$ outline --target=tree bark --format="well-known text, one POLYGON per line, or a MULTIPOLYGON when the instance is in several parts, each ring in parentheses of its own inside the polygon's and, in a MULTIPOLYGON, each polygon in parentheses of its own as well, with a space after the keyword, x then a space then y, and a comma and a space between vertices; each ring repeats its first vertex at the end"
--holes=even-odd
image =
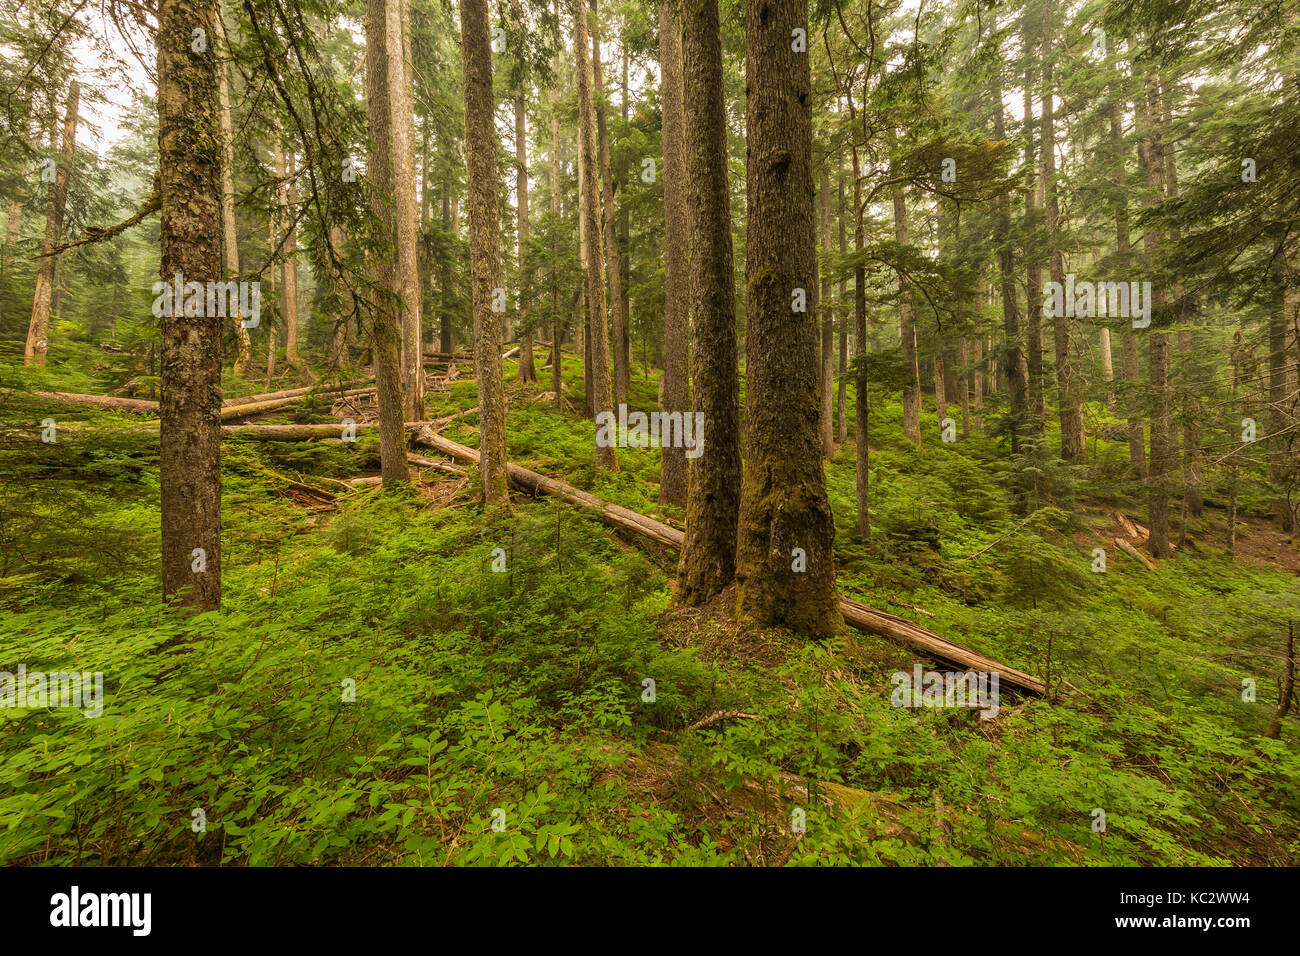
POLYGON ((630 372, 627 347, 627 316, 624 310, 623 271, 618 232, 618 222, 612 177, 605 91, 600 49, 598 1, 590 0, 593 18, 592 41, 592 63, 601 178, 604 244, 608 279, 611 340, 613 403, 615 407, 626 402, 630 383, 630 372))
POLYGON ((80 84, 74 79, 70 85, 66 102, 61 149, 61 159, 49 188, 46 209, 46 224, 41 258, 36 277, 32 311, 24 353, 25 365, 44 367, 46 363, 52 306, 52 296, 57 260, 53 253, 62 236, 71 164, 75 154, 75 142, 78 119, 80 84))
MULTIPOLYGON (((233 175, 234 162, 233 127, 229 94, 228 69, 223 61, 219 67, 219 102, 223 149, 222 178, 222 211, 224 262, 227 281, 237 281, 240 267, 235 211, 233 175)), ((237 345, 237 354, 234 366, 234 373, 241 378, 248 375, 252 359, 251 333, 243 324, 244 317, 237 312, 233 319, 237 345)), ((216 22, 221 53, 225 56, 228 46, 223 25, 219 15, 216 22)))
POLYGON ((409 0, 387 0, 385 11, 386 60, 392 145, 395 258, 395 278, 393 287, 398 326, 401 331, 401 374, 405 415, 416 420, 424 416, 421 314, 422 299, 417 254, 417 212, 414 129, 413 76, 410 66, 409 37, 409 0))
MULTIPOLYGON (((610 374, 610 356, 606 288, 604 277, 605 260, 603 234, 599 219, 600 198, 599 171, 587 19, 586 0, 573 0, 580 146, 582 179, 584 187, 581 198, 582 218, 585 225, 589 339, 591 352, 591 388, 589 392, 593 417, 604 413, 615 415, 610 374)), ((597 462, 600 467, 613 471, 618 469, 615 447, 610 442, 603 446, 598 441, 596 451, 597 462)), ((597 424, 596 433, 598 438, 602 428, 597 424)))
POLYGON ((765 624, 783 624, 810 638, 824 638, 844 628, 836 591, 833 551, 834 523, 826 492, 819 435, 819 333, 815 310, 794 311, 796 290, 813 290, 817 281, 812 158, 811 81, 809 53, 792 51, 792 31, 808 28, 808 0, 746 0, 747 260, 748 373, 745 458, 737 554, 737 609, 743 615, 765 624))
POLYGON ((1022 47, 1024 54, 1023 114, 1025 139, 1024 172, 1027 187, 1023 227, 1026 245, 1026 315, 1025 319, 1027 392, 1028 398, 1026 433, 1040 436, 1044 434, 1045 420, 1042 360, 1042 288, 1041 267, 1035 235, 1038 229, 1039 211, 1042 205, 1042 181, 1036 170, 1036 152, 1032 106, 1035 85, 1033 56, 1034 40, 1031 30, 1031 12, 1026 10, 1022 31, 1022 47))
MULTIPOLYGON (((833 313, 830 307, 831 295, 831 284, 828 278, 822 278, 818 305, 821 316, 820 411, 820 423, 822 450, 826 458, 831 458, 835 452, 834 429, 834 328, 833 313)), ((828 258, 831 246, 831 225, 829 172, 824 166, 821 178, 821 251, 823 260, 828 258)))
POLYGON ((377 247, 372 254, 371 325, 371 349, 380 415, 381 466, 385 490, 408 483, 409 475, 405 454, 405 433, 402 427, 404 408, 399 351, 401 332, 393 303, 395 276, 394 262, 395 220, 391 198, 393 194, 392 138, 387 45, 386 3, 394 0, 367 0, 365 19, 366 52, 365 58, 367 114, 370 148, 367 171, 370 207, 377 247))
MULTIPOLYGON (((163 595, 195 610, 216 610, 221 603, 221 474, 220 437, 222 320, 216 315, 185 316, 183 309, 172 307, 161 318, 160 462, 162 583, 163 595)), ((158 7, 157 50, 160 211, 160 280, 170 285, 178 274, 184 283, 220 281, 222 271, 221 191, 220 186, 221 156, 218 61, 215 56, 195 56, 191 50, 193 29, 215 33, 216 0, 160 0, 158 7)))
MULTIPOLYGON (((1050 278, 1063 288, 1065 280, 1055 156, 1054 102, 1055 88, 1054 76, 1055 4, 1049 0, 1043 6, 1041 120, 1040 153, 1040 170, 1044 193, 1045 222, 1050 253, 1050 278)), ((1084 453, 1082 398, 1078 380, 1073 368, 1070 346, 1070 318, 1063 307, 1053 317, 1054 352, 1058 393, 1058 414, 1061 431, 1061 458, 1070 463, 1081 463, 1084 453)))
MULTIPOLYGON (((995 200, 995 243, 997 251, 1005 344, 1002 361, 1009 387, 1010 435, 1012 454, 1019 454, 1021 433, 1025 430, 1029 403, 1029 374, 1025 352, 1014 274, 1014 250, 1010 233, 1010 198, 1005 190, 995 200)), ((1001 83, 996 83, 993 90, 994 139, 1001 142, 1006 140, 1001 83)), ((977 403, 982 410, 983 381, 977 387, 977 403)), ((1032 297, 1026 302, 1031 316, 1036 303, 1032 297)))
MULTIPOLYGON (((282 255, 280 292, 281 296, 281 315, 284 325, 284 337, 287 366, 301 368, 303 363, 298 350, 298 296, 295 217, 292 211, 295 200, 295 190, 291 184, 294 173, 294 161, 291 155, 286 157, 283 140, 278 123, 274 148, 274 157, 277 173, 282 183, 277 190, 278 226, 286 231, 281 246, 282 255)), ((277 235, 275 240, 280 241, 281 237, 277 235)))
POLYGON ((679 596, 684 603, 701 604, 714 596, 734 580, 741 479, 738 354, 727 163, 723 68, 718 0, 688 0, 682 7, 682 60, 688 242, 691 251, 689 267, 689 318, 695 337, 692 368, 697 410, 703 414, 703 454, 693 462, 687 499, 685 543, 679 568, 679 596))
POLYGON ((502 329, 499 314, 493 310, 494 290, 501 288, 501 263, 497 185, 497 140, 494 125, 492 62, 486 0, 462 0, 461 9, 465 103, 466 157, 468 192, 475 364, 480 421, 481 472, 484 501, 490 507, 509 508, 506 438, 506 414, 502 362, 502 329))
MULTIPOLYGON (((661 410, 667 414, 690 414, 691 404, 689 376, 688 263, 685 154, 683 120, 682 38, 675 0, 661 0, 659 7, 659 28, 663 142, 662 186, 664 197, 665 236, 664 241, 665 293, 664 345, 661 410)), ((665 504, 685 506, 687 497, 688 465, 684 447, 662 447, 659 501, 665 504)))
MULTIPOLYGON (((1169 334, 1152 329, 1148 342, 1148 389, 1151 426, 1149 476, 1149 526, 1148 549, 1153 558, 1165 558, 1171 555, 1169 536, 1169 495, 1173 453, 1169 379, 1169 334)), ((1141 164, 1152 192, 1151 205, 1157 204, 1164 193, 1163 149, 1160 130, 1151 117, 1159 114, 1153 78, 1148 78, 1145 99, 1139 95, 1138 122, 1145 135, 1141 164)), ((1143 237, 1148 270, 1156 268, 1160 253, 1157 236, 1153 229, 1146 229, 1143 237)), ((1153 285, 1151 301, 1153 327, 1164 302, 1163 290, 1153 285)))
MULTIPOLYGON (((914 311, 908 296, 908 283, 906 277, 899 275, 899 322, 902 353, 909 377, 909 384, 905 386, 903 394, 903 424, 905 437, 919 448, 922 443, 920 427, 921 394, 914 311)), ((904 195, 901 187, 894 187, 892 195, 893 211, 896 241, 903 246, 909 243, 907 216, 904 195)))
MULTIPOLYGON (((520 288, 518 292, 518 320, 521 333, 518 372, 519 380, 526 383, 537 381, 534 357, 533 333, 529 323, 527 302, 530 290, 526 288, 526 264, 529 233, 529 195, 526 126, 526 108, 524 82, 521 77, 521 87, 514 96, 516 183, 516 203, 517 257, 520 288)), ((522 25, 522 17, 517 2, 514 6, 516 20, 522 25)))

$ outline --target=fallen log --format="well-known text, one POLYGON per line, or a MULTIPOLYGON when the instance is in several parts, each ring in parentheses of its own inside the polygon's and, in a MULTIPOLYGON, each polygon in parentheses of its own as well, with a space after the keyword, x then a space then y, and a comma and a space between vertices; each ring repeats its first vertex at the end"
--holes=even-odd
MULTIPOLYGON (((221 421, 233 421, 253 415, 276 410, 292 405, 302 400, 307 395, 303 394, 226 407, 221 410, 221 421)), ((376 386, 369 386, 344 392, 341 397, 346 398, 355 397, 375 392, 376 386)), ((329 396, 329 392, 318 392, 323 396, 329 396)))
MULTIPOLYGON (((849 599, 840 598, 840 608, 847 623, 859 630, 892 639, 939 661, 962 669, 998 673, 1000 682, 1025 692, 1040 696, 1045 694, 1046 688, 1042 681, 946 639, 918 625, 849 599)), ((586 492, 511 463, 508 467, 510 478, 517 485, 530 492, 555 496, 589 510, 606 523, 635 532, 666 546, 680 549, 684 539, 684 532, 664 523, 602 500, 586 492)), ((415 440, 460 461, 478 464, 479 452, 435 434, 428 426, 416 430, 415 440)))
POLYGON ((159 410, 159 403, 155 401, 74 393, 37 391, 30 394, 48 401, 66 404, 78 404, 105 409, 157 415, 159 410))
MULTIPOLYGON (((467 473, 464 469, 444 461, 407 453, 407 462, 418 467, 437 471, 461 477, 467 473)), ((346 480, 344 483, 353 487, 372 487, 382 485, 383 477, 378 475, 346 480)))
POLYGON ((322 395, 337 394, 340 388, 344 391, 363 388, 371 384, 372 379, 363 379, 337 385, 331 385, 325 386, 315 385, 299 387, 244 397, 228 398, 223 401, 223 406, 236 406, 307 395, 312 392, 317 392, 322 395))
POLYGON ((1144 566, 1147 570, 1155 570, 1156 566, 1153 560, 1146 554, 1134 546, 1127 540, 1123 538, 1114 538, 1115 544, 1123 551, 1128 554, 1144 566))
MULTIPOLYGON (((340 423, 326 423, 322 424, 290 425, 269 425, 259 424, 222 426, 222 436, 265 441, 298 441, 318 438, 329 439, 337 439, 341 437, 345 426, 340 423)), ((352 426, 357 433, 379 430, 377 421, 368 423, 357 423, 352 426)), ((432 423, 427 421, 405 423, 404 427, 409 431, 417 430, 429 427, 432 423)))

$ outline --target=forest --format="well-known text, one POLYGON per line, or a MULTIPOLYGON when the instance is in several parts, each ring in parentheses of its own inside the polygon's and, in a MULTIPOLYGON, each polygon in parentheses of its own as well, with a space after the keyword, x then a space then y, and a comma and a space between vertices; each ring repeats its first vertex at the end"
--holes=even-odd
POLYGON ((0 863, 12 866, 498 866, 1279 867, 1300 864, 1300 709, 1294 634, 1300 606, 1300 3, 1282 0, 0 0, 0 863))

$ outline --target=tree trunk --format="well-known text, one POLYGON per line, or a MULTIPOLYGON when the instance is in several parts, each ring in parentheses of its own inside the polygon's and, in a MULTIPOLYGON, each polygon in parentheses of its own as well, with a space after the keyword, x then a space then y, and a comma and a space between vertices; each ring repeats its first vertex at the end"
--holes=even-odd
MULTIPOLYGON (((661 0, 659 7, 659 28, 663 142, 664 244, 665 294, 664 343, 661 410, 667 414, 691 414, 689 373, 688 266, 685 152, 683 122, 682 37, 673 0, 661 0)), ((685 506, 687 497, 688 465, 684 447, 662 447, 659 501, 665 504, 685 506)))
POLYGON ((396 279, 393 252, 395 248, 395 219, 391 198, 394 192, 392 156, 392 113, 389 102, 386 4, 394 0, 367 0, 365 19, 366 54, 365 59, 367 114, 370 149, 367 169, 370 208, 377 248, 371 258, 373 288, 370 292, 372 314, 371 349, 376 381, 380 420, 381 468, 385 489, 409 482, 403 424, 403 400, 399 351, 401 332, 392 299, 396 279))
MULTIPOLYGON (((831 307, 831 283, 827 277, 822 280, 818 306, 821 314, 820 413, 820 423, 822 450, 825 457, 831 458, 835 452, 834 429, 834 322, 831 307)), ((821 179, 821 241, 822 259, 828 258, 831 246, 831 225, 829 173, 824 167, 821 179)))
MULTIPOLYGON (((160 468, 162 579, 163 594, 197 610, 218 610, 221 600, 221 469, 220 446, 221 373, 221 319, 213 313, 187 317, 174 301, 161 318, 160 468)), ((160 214, 160 280, 171 285, 179 275, 184 283, 220 281, 222 273, 221 168, 218 59, 192 55, 192 30, 201 29, 213 36, 217 6, 215 0, 160 0, 158 7, 157 48, 160 214)))
POLYGON ((397 324, 401 332, 401 375, 404 415, 417 420, 424 416, 421 315, 422 300, 417 253, 417 199, 414 133, 413 77, 410 67, 409 34, 409 0, 387 0, 385 11, 386 63, 392 144, 395 257, 394 291, 397 324))
POLYGON ((480 421, 481 472, 484 501, 490 507, 509 508, 506 436, 506 412, 502 364, 502 329, 499 314, 493 310, 494 290, 502 288, 497 183, 497 140, 494 122, 492 55, 489 36, 487 0, 462 0, 461 9, 465 103, 466 157, 468 192, 475 364, 480 421))
MULTIPOLYGON (((839 337, 839 377, 836 406, 836 441, 842 445, 847 439, 846 395, 847 389, 848 357, 848 330, 842 325, 839 337)), ((843 165, 841 159, 837 156, 838 229, 839 251, 842 257, 846 251, 846 214, 843 165)), ((838 300, 842 303, 845 297, 845 282, 841 280, 838 287, 838 300)))
MULTIPOLYGON (((453 323, 455 296, 454 288, 455 284, 452 259, 449 253, 443 256, 440 265, 441 305, 439 321, 439 350, 446 354, 452 353, 455 347, 453 323)), ((452 186, 445 178, 442 184, 442 221, 444 233, 449 237, 455 238, 458 233, 458 226, 455 203, 450 194, 452 186)))
MULTIPOLYGON (((225 272, 228 281, 237 281, 240 267, 235 211, 233 175, 234 163, 233 126, 231 112, 227 67, 223 61, 219 67, 219 104, 223 148, 222 179, 222 214, 225 272)), ((243 324, 244 316, 236 312, 233 320, 237 343, 237 354, 234 366, 234 373, 241 378, 248 375, 252 359, 251 333, 243 324)), ((216 25, 222 55, 226 55, 228 46, 221 18, 217 17, 216 25)))
POLYGON ((1032 92, 1035 86, 1032 53, 1034 41, 1030 28, 1031 14, 1026 10, 1022 33, 1022 48, 1025 52, 1023 97, 1024 133, 1026 139, 1023 169, 1028 190, 1026 194, 1023 227, 1026 245, 1026 367, 1028 400, 1026 433, 1042 436, 1044 429, 1045 407, 1044 403, 1042 359, 1042 290, 1041 263, 1038 256, 1038 244, 1034 237, 1038 229, 1039 211, 1042 205, 1042 182, 1035 170, 1036 153, 1032 107, 1032 92))
POLYGON ((613 381, 613 407, 626 403, 630 382, 630 371, 627 347, 627 316, 624 311, 623 270, 618 234, 618 223, 613 185, 607 119, 606 100, 600 51, 598 0, 591 0, 593 20, 592 39, 592 63, 603 208, 602 225, 609 293, 610 332, 613 381))
POLYGON ((819 333, 815 310, 793 311, 800 288, 808 302, 817 279, 812 160, 811 82, 809 53, 792 51, 792 30, 808 28, 808 0, 746 0, 747 258, 748 375, 744 474, 737 554, 738 611, 764 624, 783 624, 808 638, 824 638, 844 628, 836 591, 833 551, 834 523, 826 492, 819 435, 819 333))
MULTIPOLYGON (((526 264, 529 232, 529 215, 526 107, 526 84, 521 72, 520 87, 513 98, 515 126, 517 259, 520 287, 517 291, 518 321, 521 334, 518 368, 518 380, 528 383, 537 381, 534 357, 533 334, 528 317, 528 301, 531 291, 527 286, 526 264)), ((512 15, 522 31, 523 25, 522 10, 517 1, 512 6, 512 15)))
MULTIPOLYGON (((899 275, 899 315, 900 337, 903 357, 909 379, 903 393, 903 424, 905 437, 919 448, 922 442, 920 427, 921 394, 914 311, 908 296, 908 283, 905 276, 899 275)), ((895 187, 892 194, 893 211, 896 241, 903 246, 909 244, 907 217, 904 195, 901 187, 895 187)))
POLYGON ((75 151, 75 139, 78 120, 80 85, 75 79, 70 85, 66 103, 61 150, 61 159, 49 188, 46 209, 46 222, 42 253, 36 277, 32 311, 24 353, 25 365, 45 367, 52 308, 51 304, 57 258, 52 252, 62 237, 70 170, 75 151))
MULTIPOLYGON (((1055 4, 1050 0, 1043 6, 1041 121, 1040 152, 1040 171, 1044 194, 1045 223, 1050 254, 1050 279, 1063 289, 1065 280, 1055 156, 1054 76, 1055 4)), ((1067 306, 1057 310, 1053 317, 1054 352, 1058 390, 1058 415, 1061 431, 1061 457, 1067 463, 1080 463, 1085 455, 1082 402, 1078 380, 1073 368, 1070 341, 1071 308, 1067 306)))
MULTIPOLYGON (((564 411, 562 374, 563 354, 562 349, 564 325, 558 288, 558 272, 560 259, 558 239, 558 231, 562 215, 561 196, 560 127, 559 122, 560 97, 557 91, 553 96, 551 128, 550 169, 551 188, 550 209, 552 217, 551 236, 552 333, 551 338, 551 365, 552 389, 557 410, 564 411)), ((560 59, 557 51, 555 59, 555 69, 558 76, 560 59)))
MULTIPOLYGON (((294 368, 301 368, 303 364, 298 351, 298 332, 296 236, 295 216, 292 210, 295 199, 295 190, 291 184, 294 173, 294 161, 292 155, 286 157, 277 123, 277 133, 274 148, 274 157, 278 176, 281 180, 281 186, 277 189, 278 217, 279 228, 285 230, 281 246, 282 255, 280 292, 281 296, 281 315, 283 322, 287 365, 294 368)), ((280 243, 281 237, 276 235, 276 241, 280 243)))
POLYGON ((943 422, 948 416, 948 392, 945 371, 945 365, 943 356, 937 352, 933 357, 933 367, 935 387, 936 415, 941 428, 943 422))
MULTIPOLYGON (((1141 376, 1138 342, 1130 323, 1124 327, 1121 337, 1121 366, 1125 389, 1124 405, 1128 420, 1128 436, 1131 468, 1136 477, 1143 478, 1146 474, 1145 437, 1139 398, 1137 393, 1141 376)), ((1109 110, 1110 136, 1114 152, 1115 174, 1116 268, 1120 278, 1125 277, 1131 264, 1129 218, 1127 199, 1127 179, 1119 100, 1115 99, 1109 110)))
POLYGON ((1269 480, 1274 497, 1272 503, 1275 519, 1282 530, 1288 534, 1294 531, 1293 513, 1286 487, 1290 484, 1289 462, 1292 437, 1286 430, 1290 424, 1289 403, 1287 399, 1288 381, 1287 319, 1284 301, 1279 294, 1278 301, 1269 318, 1269 376, 1268 429, 1271 435, 1269 439, 1269 480))
MULTIPOLYGON (((603 234, 599 218, 600 202, 599 167, 587 21, 586 0, 573 0, 580 150, 582 158, 582 178, 584 186, 581 203, 587 241, 585 268, 587 274, 589 339, 591 352, 591 388, 589 392, 593 417, 604 413, 616 417, 612 394, 606 288, 604 277, 605 260, 603 234)), ((613 442, 600 443, 601 425, 596 423, 596 457, 599 466, 613 472, 619 469, 613 442)))
POLYGON ((703 430, 693 436, 706 453, 695 459, 690 478, 686 511, 685 543, 679 567, 679 595, 686 604, 703 604, 734 580, 741 477, 738 355, 726 144, 727 130, 723 88, 723 66, 718 0, 695 0, 682 8, 682 60, 688 242, 691 251, 689 267, 689 315, 696 342, 692 368, 697 410, 703 415, 703 430))
MULTIPOLYGON (((855 375, 855 510, 859 537, 865 541, 871 537, 870 499, 869 401, 867 369, 862 361, 867 349, 866 282, 864 265, 859 264, 855 270, 854 333, 856 341, 855 355, 859 360, 855 375)), ((854 251, 860 255, 864 247, 864 214, 862 194, 863 180, 859 147, 855 140, 852 147, 854 251)), ((850 94, 849 98, 850 121, 857 120, 850 94)))
MULTIPOLYGON (((1169 383, 1169 350, 1168 333, 1153 331, 1149 335, 1148 355, 1149 361, 1148 386, 1151 427, 1149 477, 1149 526, 1148 549, 1153 558, 1170 557, 1169 524, 1169 495, 1173 453, 1169 383)), ((1146 134, 1142 162, 1153 197, 1150 204, 1158 204, 1164 193, 1164 171, 1161 132, 1150 117, 1160 115, 1154 77, 1147 80, 1146 98, 1139 97, 1138 122, 1146 134)), ((1155 231, 1148 228, 1143 236, 1148 271, 1157 267, 1160 252, 1155 231)), ((1163 290, 1154 285, 1150 302, 1154 320, 1164 303, 1163 290)))

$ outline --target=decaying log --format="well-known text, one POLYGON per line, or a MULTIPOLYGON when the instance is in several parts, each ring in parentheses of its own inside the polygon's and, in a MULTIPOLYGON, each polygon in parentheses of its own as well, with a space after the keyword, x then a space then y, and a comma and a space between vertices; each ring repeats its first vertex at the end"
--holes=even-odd
MULTIPOLYGON (((221 410, 221 418, 223 422, 236 420, 254 415, 287 407, 301 401, 306 395, 302 394, 225 407, 221 410)), ((333 398, 351 398, 376 392, 375 386, 369 386, 344 392, 341 397, 334 393, 333 398)), ((328 392, 318 392, 324 398, 332 395, 328 392)))
POLYGON ((112 410, 127 411, 137 413, 158 415, 159 402, 147 400, 62 392, 47 392, 39 391, 30 393, 47 401, 65 404, 77 404, 112 410))
MULTIPOLYGON (((913 623, 843 597, 839 603, 846 622, 858 630, 892 639, 941 662, 967 670, 997 673, 1002 684, 1039 696, 1047 691, 1043 682, 1031 676, 948 640, 913 623)), ((513 464, 508 464, 510 478, 519 487, 535 494, 548 494, 585 508, 606 523, 629 530, 669 547, 680 549, 684 538, 683 532, 664 523, 607 502, 579 489, 513 464)), ((460 461, 477 465, 479 452, 438 435, 430 427, 416 429, 415 440, 460 461)))
POLYGON ((249 396, 233 398, 228 398, 223 401, 223 406, 237 406, 306 395, 314 391, 324 396, 340 393, 340 388, 344 391, 364 388, 372 383, 372 379, 362 379, 338 385, 312 385, 249 396))
POLYGON ((1151 557, 1144 552, 1130 544, 1128 540, 1123 538, 1115 538, 1114 541, 1117 547, 1136 560, 1149 570, 1156 570, 1156 565, 1151 557))

